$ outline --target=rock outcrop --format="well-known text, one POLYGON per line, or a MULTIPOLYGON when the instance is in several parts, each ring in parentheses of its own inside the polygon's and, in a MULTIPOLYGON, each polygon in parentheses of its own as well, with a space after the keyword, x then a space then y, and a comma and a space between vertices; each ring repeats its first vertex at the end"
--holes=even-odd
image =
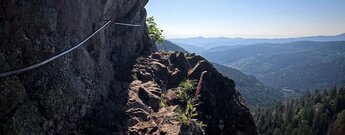
MULTIPOLYGON (((167 108, 159 109, 158 106, 160 100, 170 101, 174 100, 174 96, 173 92, 177 92, 179 88, 178 83, 186 79, 192 79, 199 80, 200 75, 204 72, 203 81, 203 85, 200 98, 201 103, 197 109, 199 113, 198 119, 204 122, 208 126, 204 129, 206 134, 224 134, 253 135, 257 134, 256 127, 248 108, 246 106, 240 94, 235 89, 235 83, 230 79, 223 76, 206 60, 199 56, 186 55, 180 52, 158 52, 154 53, 148 57, 139 57, 132 71, 132 75, 133 79, 132 86, 129 90, 129 94, 130 100, 126 106, 129 107, 128 111, 137 110, 141 110, 134 113, 130 113, 129 116, 139 121, 131 123, 132 131, 141 132, 144 134, 148 134, 153 133, 152 130, 157 131, 154 133, 167 133, 168 131, 161 129, 167 124, 174 129, 182 129, 180 124, 176 124, 176 118, 174 118, 175 112, 173 108, 179 103, 174 102, 168 103, 167 108), (149 117, 153 114, 162 112, 162 110, 167 111, 166 113, 169 118, 167 121, 165 117, 149 117), (142 123, 151 123, 144 126, 142 126, 142 123), (163 92, 165 96, 161 96, 163 92)), ((171 134, 182 132, 181 130, 174 130, 171 134)))
POLYGON ((13 76, 0 78, 0 134, 141 134, 187 134, 191 131, 195 134, 201 134, 199 128, 183 127, 178 120, 176 110, 179 101, 176 96, 176 91, 180 91, 178 85, 184 79, 198 79, 203 71, 208 71, 203 78, 204 84, 200 99, 202 103, 198 108, 199 114, 198 119, 207 123, 206 134, 257 134, 255 125, 249 112, 240 95, 234 88, 234 82, 218 73, 209 62, 199 56, 186 56, 182 53, 174 52, 157 52, 153 42, 149 37, 145 24, 146 12, 144 7, 148 0, 85 0, 81 1, 57 0, 37 0, 33 1, 17 0, 1 0, 0 4, 0 71, 6 71, 23 67, 34 64, 59 53, 73 46, 102 25, 108 20, 119 22, 142 24, 142 27, 131 27, 112 25, 99 33, 82 47, 52 62, 37 69, 13 76), (161 99, 167 101, 165 107, 160 106, 161 99))

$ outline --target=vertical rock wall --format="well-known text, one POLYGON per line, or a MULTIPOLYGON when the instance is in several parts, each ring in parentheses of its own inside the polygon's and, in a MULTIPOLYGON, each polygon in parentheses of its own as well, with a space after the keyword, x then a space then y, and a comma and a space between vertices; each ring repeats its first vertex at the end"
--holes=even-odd
POLYGON ((124 114, 120 110, 123 101, 127 101, 126 96, 120 94, 127 92, 122 89, 128 86, 127 82, 130 76, 131 63, 139 56, 150 54, 155 48, 153 43, 148 36, 145 24, 146 12, 144 7, 148 0, 26 0, 0 0, 0 72, 24 67, 41 61, 72 47, 101 26, 108 20, 130 23, 142 24, 142 27, 133 27, 119 26, 112 24, 100 32, 82 47, 40 68, 15 76, 0 78, 0 134, 63 134, 93 132, 114 133, 119 132, 124 125, 114 124, 110 122, 122 121, 119 117, 124 114), (90 118, 97 115, 101 111, 105 112, 97 118, 90 118), (100 125, 108 125, 100 128, 92 123, 100 125), (106 110, 107 104, 110 109, 106 110), (92 129, 96 131, 86 131, 92 129))

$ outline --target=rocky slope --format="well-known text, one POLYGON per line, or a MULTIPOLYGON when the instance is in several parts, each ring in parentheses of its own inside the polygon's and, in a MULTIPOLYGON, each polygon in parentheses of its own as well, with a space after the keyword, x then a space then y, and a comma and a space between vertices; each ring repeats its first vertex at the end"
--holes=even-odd
POLYGON ((178 133, 181 125, 176 120, 176 111, 173 110, 176 108, 176 96, 173 95, 179 90, 178 84, 185 79, 194 79, 198 80, 203 71, 208 71, 203 78, 204 84, 200 98, 201 103, 197 108, 199 114, 198 119, 204 122, 207 126, 205 130, 206 134, 240 134, 252 135, 257 134, 255 124, 249 111, 245 104, 243 99, 239 92, 235 90, 235 85, 234 81, 223 76, 206 60, 199 56, 186 56, 180 52, 157 52, 148 57, 139 57, 132 71, 133 80, 130 86, 129 93, 129 100, 126 106, 132 122, 129 128, 136 132, 143 131, 146 133, 163 133, 167 132, 170 134, 169 130, 173 131, 171 134, 178 133), (159 100, 168 100, 168 106, 159 109, 159 100), (166 112, 164 116, 159 116, 162 112, 166 112))
POLYGON ((142 27, 131 27, 112 25, 99 33, 83 46, 75 51, 37 69, 14 76, 0 78, 0 134, 139 134, 170 134, 179 132, 180 126, 175 113, 176 106, 172 104, 164 108, 157 108, 157 101, 162 98, 167 99, 169 97, 160 97, 161 93, 174 91, 181 79, 188 78, 198 79, 202 71, 206 70, 210 73, 206 77, 205 89, 200 99, 204 102, 199 106, 200 115, 199 119, 207 123, 206 133, 213 134, 256 134, 256 128, 248 108, 243 104, 242 99, 238 92, 234 89, 235 85, 233 81, 220 75, 210 64, 200 57, 196 56, 191 56, 187 58, 182 54, 176 53, 155 53, 150 56, 157 48, 148 36, 145 24, 146 12, 144 7, 148 0, 101 0, 65 1, 52 0, 22 1, 2 0, 0 7, 0 71, 6 71, 23 67, 36 63, 70 48, 105 23, 105 20, 110 20, 129 23, 142 24, 142 27))

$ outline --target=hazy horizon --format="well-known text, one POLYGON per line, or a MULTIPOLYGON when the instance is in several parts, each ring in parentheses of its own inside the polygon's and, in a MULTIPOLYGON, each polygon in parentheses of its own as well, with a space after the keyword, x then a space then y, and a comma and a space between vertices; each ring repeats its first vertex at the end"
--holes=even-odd
POLYGON ((201 37, 229 37, 234 38, 238 37, 245 38, 287 38, 313 36, 331 36, 340 34, 345 32, 345 8, 343 8, 345 1, 341 0, 334 0, 330 1, 322 0, 294 0, 284 1, 268 0, 262 1, 216 0, 212 1, 204 0, 150 0, 146 7, 149 16, 154 16, 157 23, 160 28, 164 29, 164 34, 167 39, 178 38, 201 37))
POLYGON ((343 33, 328 35, 313 35, 299 36, 283 37, 245 37, 229 36, 200 36, 196 35, 194 36, 178 37, 170 37, 166 38, 167 40, 174 39, 181 39, 198 38, 211 38, 209 39, 216 38, 235 38, 252 39, 278 39, 295 38, 311 37, 324 36, 335 36, 343 34, 345 34, 345 32, 341 32, 343 33))

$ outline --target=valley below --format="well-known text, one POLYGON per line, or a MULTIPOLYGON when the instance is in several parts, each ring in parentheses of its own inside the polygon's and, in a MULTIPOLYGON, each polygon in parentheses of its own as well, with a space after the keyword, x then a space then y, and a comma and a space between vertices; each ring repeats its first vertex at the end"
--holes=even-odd
MULTIPOLYGON (((211 48, 209 46, 213 46, 210 42, 216 40, 212 38, 208 43, 207 38, 201 40, 197 40, 193 42, 187 39, 182 39, 175 41, 177 45, 181 44, 182 48, 187 43, 191 44, 204 43, 204 44, 209 43, 208 46, 208 50, 205 46, 204 50, 196 53, 203 56, 212 62, 236 69, 248 75, 251 75, 255 77, 264 84, 271 87, 284 92, 288 89, 301 94, 307 90, 326 89, 335 86, 339 87, 343 85, 345 73, 345 40, 344 34, 333 37, 328 37, 328 41, 323 41, 327 39, 326 37, 318 39, 315 37, 311 38, 311 37, 291 39, 286 39, 283 41, 293 41, 286 43, 273 43, 278 41, 276 40, 267 40, 268 43, 262 43, 238 45, 233 45, 232 40, 225 42, 221 42, 224 44, 228 43, 228 46, 219 46, 211 48), (299 41, 296 39, 311 40, 316 40, 314 41, 299 41), (331 41, 334 39, 338 39, 340 41, 331 41)), ((246 40, 243 41, 239 43, 246 43, 246 40)), ((249 41, 253 42, 253 40, 248 39, 249 41)), ((186 49, 188 52, 188 47, 186 49)))

